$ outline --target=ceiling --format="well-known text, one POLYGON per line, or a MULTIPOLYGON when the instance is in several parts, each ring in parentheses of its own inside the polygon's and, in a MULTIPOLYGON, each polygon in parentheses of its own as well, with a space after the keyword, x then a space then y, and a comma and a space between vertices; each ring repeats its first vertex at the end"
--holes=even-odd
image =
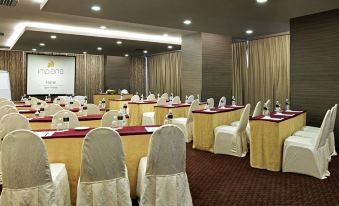
POLYGON ((245 30, 250 29, 254 29, 254 35, 265 35, 289 31, 289 19, 295 17, 302 16, 323 11, 339 8, 339 0, 269 0, 264 4, 259 4, 254 0, 171 0, 167 1, 161 0, 144 0, 140 1, 132 0, 54 0, 49 0, 42 9, 45 11, 82 16, 114 20, 181 29, 185 29, 204 32, 224 34, 240 37, 245 35, 245 30), (94 12, 90 9, 92 5, 100 5, 102 9, 100 12, 94 12), (193 23, 189 26, 181 24, 186 19, 190 19, 193 23))
POLYGON ((264 4, 259 4, 254 0, 215 0, 211 1, 201 0, 172 0, 168 1, 156 0, 145 0, 141 1, 129 0, 20 0, 15 8, 0 6, 0 35, 0 48, 9 47, 4 49, 30 50, 35 47, 40 51, 75 53, 80 53, 84 51, 95 54, 114 55, 123 55, 127 53, 133 54, 136 49, 148 49, 151 53, 168 51, 167 45, 173 45, 175 49, 180 49, 181 37, 196 31, 229 35, 233 37, 248 38, 273 34, 289 31, 289 19, 291 18, 339 8, 339 0, 269 0, 264 4), (94 12, 90 9, 93 4, 102 6, 101 12, 94 12), (186 19, 191 19, 192 25, 186 25, 182 23, 186 19), (58 36, 56 40, 47 39, 52 33, 58 36), (42 48, 38 46, 41 40, 45 40, 46 46, 42 48), (251 29, 255 32, 251 35, 245 34, 246 29, 251 29), (117 39, 122 40, 123 44, 118 47, 115 43, 117 39), (100 45, 105 48, 100 52, 95 49, 100 45), (105 25, 107 29, 99 29, 100 25, 105 25), (127 36, 126 32, 133 34, 127 36), (70 28, 64 30, 65 26, 70 28), (166 33, 168 37, 162 35, 166 33))
POLYGON ((143 50, 147 50, 149 55, 163 52, 167 51, 180 50, 182 46, 178 45, 171 45, 174 47, 172 49, 168 49, 167 44, 139 41, 123 40, 121 45, 115 44, 119 39, 104 38, 96 37, 75 35, 63 34, 57 34, 57 39, 51 39, 50 36, 56 34, 54 33, 31 31, 25 31, 24 33, 13 48, 15 50, 20 50, 29 51, 33 48, 37 48, 37 52, 46 52, 69 53, 81 53, 85 51, 89 54, 94 54, 101 55, 103 54, 113 56, 124 56, 126 53, 130 56, 138 56, 143 55, 143 50), (102 51, 98 51, 96 47, 102 47, 102 51), (39 43, 45 43, 45 46, 40 46, 39 43))

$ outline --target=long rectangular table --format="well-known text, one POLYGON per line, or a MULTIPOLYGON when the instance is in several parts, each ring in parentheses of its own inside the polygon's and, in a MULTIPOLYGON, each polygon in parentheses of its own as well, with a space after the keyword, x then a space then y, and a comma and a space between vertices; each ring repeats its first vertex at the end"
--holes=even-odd
POLYGON ((142 124, 142 119, 143 113, 148 112, 153 112, 154 110, 154 106, 158 103, 155 101, 142 101, 138 102, 130 102, 128 103, 129 113, 129 125, 132 126, 141 126, 142 124))
POLYGON ((126 103, 128 106, 128 101, 129 103, 131 99, 125 98, 122 99, 120 98, 116 99, 110 99, 108 105, 109 103, 109 109, 112 110, 120 110, 126 103))
MULTIPOLYGON (((75 206, 77 190, 77 184, 80 173, 80 166, 82 149, 83 139, 90 130, 80 131, 71 130, 67 131, 54 133, 52 136, 46 137, 42 137, 46 145, 48 154, 49 162, 54 163, 65 163, 69 177, 71 196, 72 204, 75 206)), ((149 143, 152 132, 148 132, 145 128, 146 127, 139 126, 135 127, 127 127, 117 130, 121 136, 125 154, 125 161, 127 166, 132 198, 136 198, 136 191, 138 168, 139 162, 142 157, 147 156, 149 143)))
POLYGON ((286 112, 282 112, 283 115, 278 115, 272 112, 269 117, 260 116, 250 119, 251 140, 250 155, 250 162, 252 167, 262 169, 266 169, 272 171, 280 171, 282 167, 282 159, 283 147, 285 139, 306 125, 306 111, 292 111, 286 112))
MULTIPOLYGON (((93 97, 93 103, 97 105, 100 103, 98 102, 103 100, 101 99, 105 99, 106 103, 106 108, 109 108, 109 99, 117 99, 121 97, 121 95, 117 94, 108 94, 104 93, 102 94, 94 94, 93 97)), ((126 94, 128 95, 124 95, 123 94, 124 98, 130 99, 133 95, 131 94, 126 94)))
POLYGON ((227 125, 235 121, 239 121, 242 112, 244 107, 242 106, 227 106, 224 108, 214 108, 209 111, 203 110, 197 110, 193 111, 193 148, 196 149, 205 151, 214 152, 214 140, 215 138, 214 133, 214 129, 218 126, 223 125, 227 125))

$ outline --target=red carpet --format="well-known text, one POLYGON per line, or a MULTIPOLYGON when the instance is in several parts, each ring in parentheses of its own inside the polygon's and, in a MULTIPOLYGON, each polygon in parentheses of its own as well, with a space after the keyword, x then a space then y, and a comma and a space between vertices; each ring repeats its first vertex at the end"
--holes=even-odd
POLYGON ((244 206, 251 205, 262 206, 260 205, 271 206, 289 205, 328 206, 339 206, 339 157, 335 156, 330 163, 329 168, 332 175, 325 180, 320 180, 312 177, 290 173, 274 172, 251 168, 249 161, 249 155, 244 158, 240 158, 224 155, 217 155, 207 152, 200 151, 192 149, 192 144, 187 144, 187 172, 194 206, 217 206, 240 205, 244 206))

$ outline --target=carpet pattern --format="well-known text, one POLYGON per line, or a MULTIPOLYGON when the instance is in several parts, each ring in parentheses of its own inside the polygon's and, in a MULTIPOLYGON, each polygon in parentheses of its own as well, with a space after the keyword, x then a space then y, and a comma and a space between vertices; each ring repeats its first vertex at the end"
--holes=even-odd
POLYGON ((282 205, 295 206, 303 205, 314 206, 339 206, 339 157, 335 156, 329 164, 329 169, 331 176, 324 180, 320 180, 312 177, 292 173, 272 172, 265 170, 251 168, 249 154, 245 158, 241 158, 225 155, 218 155, 207 152, 192 149, 192 144, 187 144, 187 172, 194 206, 220 206, 237 205, 242 206, 253 205, 278 206, 282 205))

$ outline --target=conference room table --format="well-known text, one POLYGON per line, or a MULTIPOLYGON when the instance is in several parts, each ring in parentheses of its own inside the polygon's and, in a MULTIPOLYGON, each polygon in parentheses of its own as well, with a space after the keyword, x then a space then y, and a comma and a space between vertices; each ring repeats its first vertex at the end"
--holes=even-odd
POLYGON ((112 110, 117 110, 119 111, 125 104, 128 105, 128 103, 129 103, 131 99, 129 98, 120 98, 116 99, 109 99, 109 109, 112 110))
MULTIPOLYGON (((52 119, 54 117, 50 116, 45 116, 47 117, 34 117, 28 118, 32 130, 36 130, 51 129, 52 119)), ((95 128, 101 126, 101 120, 103 116, 102 114, 98 115, 88 115, 78 116, 79 122, 80 122, 80 126, 85 127, 95 128)))
MULTIPOLYGON (((47 149, 49 162, 52 163, 65 163, 69 178, 71 196, 72 204, 75 206, 77 190, 77 185, 80 174, 80 168, 82 148, 83 140, 86 135, 91 129, 80 131, 76 131, 72 129, 71 130, 60 132, 55 132, 55 130, 42 130, 37 131, 44 141, 47 149), (52 134, 49 133, 52 131, 52 134)), ((125 157, 125 162, 127 166, 131 192, 131 197, 136 199, 136 192, 138 168, 140 159, 148 154, 148 148, 151 135, 158 127, 152 126, 149 127, 138 126, 134 127, 126 127, 117 130, 121 137, 124 149, 125 157)))
MULTIPOLYGON (((121 97, 121 95, 117 94, 109 94, 103 93, 101 94, 94 94, 93 97, 93 103, 97 105, 98 105, 100 100, 101 102, 104 98, 106 102, 106 108, 109 108, 109 99, 117 99, 121 97)), ((125 98, 130 99, 133 95, 131 94, 126 94, 122 96, 125 98)))
POLYGON ((143 113, 148 112, 154 112, 154 107, 157 103, 157 101, 151 101, 143 100, 145 101, 133 102, 128 102, 129 118, 129 125, 132 126, 138 126, 142 125, 142 119, 143 113))
MULTIPOLYGON (((165 120, 166 115, 168 114, 171 109, 173 116, 173 118, 183 117, 187 117, 188 112, 191 105, 187 103, 182 103, 184 104, 175 104, 169 105, 171 104, 163 105, 158 105, 154 106, 155 118, 155 124, 158 125, 163 125, 165 120)), ((202 109, 206 106, 206 102, 200 102, 198 108, 198 109, 202 109)))
POLYGON ((193 111, 193 148, 199 150, 214 152, 214 142, 215 138, 214 131, 215 128, 221 125, 228 125, 233 122, 240 120, 241 115, 243 111, 244 106, 237 106, 229 105, 225 107, 213 108, 209 110, 202 109, 193 111))
MULTIPOLYGON (((35 117, 36 109, 22 109, 18 110, 18 112, 28 118, 35 117)), ((78 108, 74 108, 72 109, 66 109, 68 110, 75 113, 79 112, 81 110, 78 108)), ((110 111, 106 109, 100 109, 101 114, 103 114, 107 111, 110 111)))
POLYGON ((282 163, 283 149, 285 139, 292 135, 301 128, 306 125, 306 111, 284 111, 280 113, 271 112, 269 116, 261 116, 250 118, 250 130, 251 134, 250 143, 250 165, 255 168, 262 169, 266 169, 272 171, 280 171, 282 167, 282 163))

